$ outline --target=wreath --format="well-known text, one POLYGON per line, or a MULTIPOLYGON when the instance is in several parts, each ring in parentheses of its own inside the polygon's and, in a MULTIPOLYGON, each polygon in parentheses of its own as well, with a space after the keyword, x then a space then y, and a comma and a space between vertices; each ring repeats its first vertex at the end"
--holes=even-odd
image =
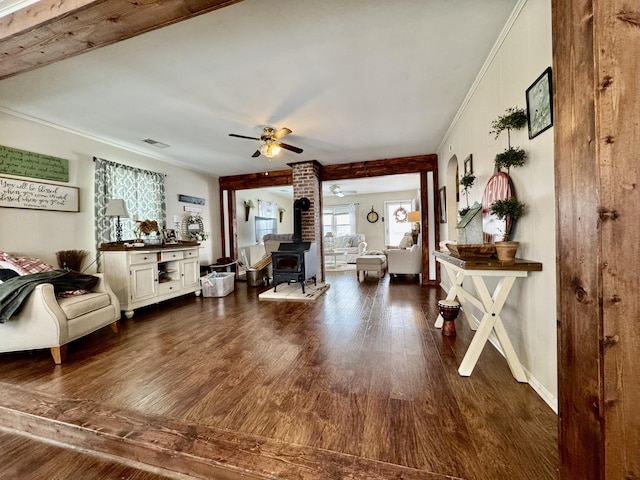
POLYGON ((403 223, 407 221, 407 211, 403 207, 399 207, 394 211, 393 215, 395 219, 396 223, 403 223))

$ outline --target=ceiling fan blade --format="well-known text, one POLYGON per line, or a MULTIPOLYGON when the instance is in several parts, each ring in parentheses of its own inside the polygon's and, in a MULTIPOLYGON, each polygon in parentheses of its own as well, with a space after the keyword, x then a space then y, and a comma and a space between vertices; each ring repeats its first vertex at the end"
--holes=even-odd
POLYGON ((256 150, 252 156, 252 158, 256 158, 256 157, 260 156, 260 151, 258 150, 256 150))
POLYGON ((229 136, 234 137, 247 139, 256 140, 261 140, 258 138, 241 135, 235 134, 229 134, 229 136))
POLYGON ((284 149, 294 152, 299 154, 303 152, 303 149, 287 144, 283 143, 280 143, 277 145, 284 149))
POLYGON ((285 127, 280 129, 273 134, 273 138, 275 139, 279 139, 283 137, 292 133, 292 130, 289 129, 285 127))

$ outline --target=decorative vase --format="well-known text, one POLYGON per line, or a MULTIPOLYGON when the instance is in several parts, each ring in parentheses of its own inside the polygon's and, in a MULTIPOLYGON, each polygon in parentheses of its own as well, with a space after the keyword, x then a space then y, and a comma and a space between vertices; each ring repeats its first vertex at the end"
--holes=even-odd
POLYGON ((281 212, 283 211, 279 212, 279 222, 282 223, 283 219, 283 212, 281 212))
POLYGON ((247 221, 249 220, 250 208, 251 207, 245 206, 245 221, 247 221))
POLYGON ((501 242, 495 242, 494 246, 495 244, 498 259, 505 264, 513 264, 515 260, 516 253, 519 247, 519 242, 507 241, 503 241, 501 242))

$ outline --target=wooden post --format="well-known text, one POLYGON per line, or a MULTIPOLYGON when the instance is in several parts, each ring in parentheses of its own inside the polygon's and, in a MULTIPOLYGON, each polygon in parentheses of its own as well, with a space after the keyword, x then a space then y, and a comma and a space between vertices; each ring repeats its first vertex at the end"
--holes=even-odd
POLYGON ((640 15, 638 3, 619 0, 552 0, 555 142, 558 243, 558 322, 560 479, 605 479, 640 478, 640 354, 639 316, 640 252, 638 241, 640 234, 640 112, 640 15))

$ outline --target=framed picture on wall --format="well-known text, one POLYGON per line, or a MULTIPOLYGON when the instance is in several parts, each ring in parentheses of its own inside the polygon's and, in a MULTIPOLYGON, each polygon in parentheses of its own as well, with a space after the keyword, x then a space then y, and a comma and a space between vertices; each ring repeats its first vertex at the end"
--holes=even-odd
POLYGON ((464 175, 471 174, 473 173, 472 154, 470 154, 464 161, 464 175))
POLYGON ((439 190, 439 209, 440 223, 447 223, 446 200, 446 187, 442 186, 439 190))
POLYGON ((526 91, 527 114, 529 139, 532 139, 553 125, 552 85, 551 67, 548 67, 533 83, 526 91))

